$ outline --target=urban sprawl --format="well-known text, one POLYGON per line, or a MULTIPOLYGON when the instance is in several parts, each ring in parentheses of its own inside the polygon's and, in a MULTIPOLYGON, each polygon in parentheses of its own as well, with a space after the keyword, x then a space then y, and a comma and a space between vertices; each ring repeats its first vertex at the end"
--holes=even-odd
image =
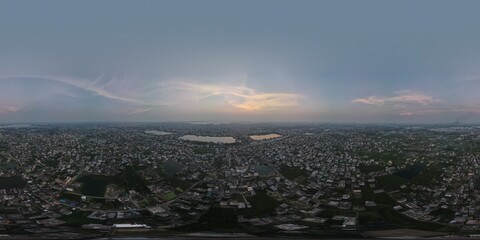
POLYGON ((23 125, 0 126, 0 234, 20 234, 36 236, 112 236, 132 233, 206 236, 210 234, 251 235, 373 236, 392 229, 409 229, 425 236, 448 235, 475 235, 480 228, 480 127, 472 126, 410 126, 269 124, 251 123, 239 124, 219 123, 96 124, 23 125))

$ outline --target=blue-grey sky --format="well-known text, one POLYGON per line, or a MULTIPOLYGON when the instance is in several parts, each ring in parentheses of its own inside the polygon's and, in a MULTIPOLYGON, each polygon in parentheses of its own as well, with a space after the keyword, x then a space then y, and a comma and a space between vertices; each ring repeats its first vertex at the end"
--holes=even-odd
POLYGON ((120 1, 40 1, 0 0, 0 122, 125 121, 285 121, 387 123, 425 123, 480 122, 480 5, 480 1, 443 1, 439 0, 409 1, 319 1, 293 1, 269 0, 252 1, 204 0, 146 1, 142 0, 120 1))

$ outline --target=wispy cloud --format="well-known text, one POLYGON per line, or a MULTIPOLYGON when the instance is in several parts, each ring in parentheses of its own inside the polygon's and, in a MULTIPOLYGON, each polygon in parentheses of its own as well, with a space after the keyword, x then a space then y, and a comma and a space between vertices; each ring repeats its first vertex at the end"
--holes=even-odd
POLYGON ((424 109, 412 111, 403 111, 398 114, 404 116, 423 115, 437 113, 458 113, 475 114, 479 114, 480 112, 480 108, 471 108, 459 106, 458 107, 442 108, 436 108, 424 109))
MULTIPOLYGON (((11 75, 7 76, 0 76, 0 80, 10 80, 33 79, 62 83, 83 90, 90 92, 94 95, 121 102, 128 105, 137 106, 134 111, 126 111, 127 114, 138 114, 150 111, 156 106, 177 105, 186 105, 199 102, 205 100, 210 97, 217 96, 223 97, 225 103, 235 109, 246 111, 270 110, 288 107, 298 106, 304 97, 298 94, 285 92, 259 92, 251 88, 245 87, 244 84, 237 85, 233 84, 213 84, 199 83, 194 80, 187 81, 178 79, 163 81, 151 81, 143 80, 138 82, 130 78, 123 78, 115 76, 109 77, 101 76, 95 79, 85 79, 60 76, 40 75, 11 75)), ((78 96, 67 91, 65 95, 73 97, 78 96)))
POLYGON ((371 96, 364 98, 360 98, 352 100, 352 103, 363 103, 365 104, 381 106, 385 104, 393 104, 397 105, 412 104, 428 105, 440 101, 440 100, 433 97, 425 94, 421 92, 410 90, 403 90, 401 91, 396 91, 393 95, 389 96, 371 96))
POLYGON ((414 112, 406 111, 404 112, 400 112, 399 115, 404 116, 410 116, 414 115, 414 112))
POLYGON ((301 95, 293 93, 277 92, 258 92, 253 89, 244 86, 226 85, 221 85, 203 84, 183 82, 171 82, 164 86, 162 90, 170 91, 175 90, 183 92, 188 98, 197 101, 214 96, 222 96, 226 103, 238 109, 249 111, 268 110, 289 107, 298 106, 304 97, 301 95))
POLYGON ((130 110, 132 111, 127 111, 127 114, 130 115, 143 113, 148 112, 154 109, 152 108, 137 108, 139 109, 130 110))
POLYGON ((365 98, 360 98, 352 100, 352 103, 362 103, 372 105, 383 105, 385 103, 385 99, 378 97, 374 96, 370 96, 365 98))
POLYGON ((81 89, 88 91, 100 96, 107 98, 124 102, 136 103, 140 103, 140 101, 136 99, 126 97, 116 94, 101 87, 96 84, 95 85, 96 81, 92 82, 75 78, 68 77, 64 77, 45 75, 9 75, 5 76, 0 76, 0 80, 25 79, 36 79, 49 81, 53 81, 62 83, 81 89))
POLYGON ((465 82, 480 81, 480 75, 468 75, 466 76, 461 76, 457 78, 459 82, 465 82))
POLYGON ((16 112, 20 110, 20 108, 12 106, 0 106, 0 114, 3 114, 16 112))

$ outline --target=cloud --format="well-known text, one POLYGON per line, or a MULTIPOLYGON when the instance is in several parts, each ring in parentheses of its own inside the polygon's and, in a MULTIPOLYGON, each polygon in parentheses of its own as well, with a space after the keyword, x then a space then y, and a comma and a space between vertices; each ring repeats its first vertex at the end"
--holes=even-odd
POLYGON ((352 103, 363 103, 365 104, 381 106, 385 104, 392 104, 400 106, 411 104, 415 104, 426 105, 441 101, 433 97, 425 94, 421 92, 410 90, 401 90, 403 91, 398 91, 394 94, 390 96, 371 96, 364 98, 360 98, 352 100, 352 103))
POLYGON ((12 106, 0 106, 0 114, 3 114, 16 112, 20 110, 20 108, 12 106))
POLYGON ((295 94, 285 93, 254 93, 251 95, 245 95, 240 97, 240 99, 234 100, 227 100, 230 104, 240 109, 247 110, 264 110, 280 108, 297 106, 302 98, 301 96, 295 94))
MULTIPOLYGON (((259 92, 253 89, 246 87, 242 84, 237 85, 233 84, 198 83, 198 81, 177 79, 162 81, 128 78, 123 78, 116 76, 107 77, 101 76, 95 79, 87 79, 46 75, 11 75, 7 76, 0 76, 0 80, 11 80, 34 79, 62 83, 91 93, 95 96, 99 96, 126 104, 132 106, 138 106, 135 110, 125 112, 128 114, 137 114, 147 112, 158 106, 184 105, 186 106, 203 101, 207 102, 207 98, 217 96, 222 97, 224 101, 222 102, 238 110, 249 111, 270 110, 288 107, 298 106, 304 97, 298 94, 285 92, 259 92)), ((64 96, 76 97, 77 95, 67 91, 56 90, 64 96)))
POLYGON ((361 103, 373 105, 383 105, 385 103, 385 99, 379 98, 375 96, 370 96, 366 98, 361 98, 352 100, 352 103, 361 103))
POLYGON ((459 80, 457 81, 462 82, 467 82, 476 81, 480 81, 480 75, 466 75, 468 76, 458 77, 459 80))
POLYGON ((130 110, 132 111, 127 111, 127 114, 130 115, 142 113, 148 112, 154 109, 152 108, 137 108, 139 109, 130 110))
POLYGON ((186 96, 187 99, 198 101, 214 96, 222 96, 226 103, 238 109, 249 111, 268 110, 289 107, 298 106, 304 97, 298 94, 281 92, 258 92, 253 89, 244 86, 228 85, 221 85, 203 84, 183 82, 172 82, 164 86, 164 90, 170 91, 175 90, 183 92, 182 96, 186 96))
POLYGON ((400 113, 399 114, 399 115, 404 116, 411 116, 415 114, 412 112, 402 112, 400 113))
POLYGON ((139 100, 126 97, 119 95, 105 89, 101 86, 98 86, 97 81, 91 82, 91 83, 85 80, 67 77, 63 77, 46 75, 8 75, 6 76, 0 76, 0 80, 25 79, 36 79, 49 81, 53 81, 62 83, 78 88, 94 93, 96 95, 115 100, 132 103, 140 103, 139 100))
POLYGON ((399 115, 405 116, 422 115, 436 113, 460 113, 475 114, 479 114, 480 112, 480 108, 471 108, 459 106, 460 107, 442 108, 434 108, 411 111, 400 112, 399 115))

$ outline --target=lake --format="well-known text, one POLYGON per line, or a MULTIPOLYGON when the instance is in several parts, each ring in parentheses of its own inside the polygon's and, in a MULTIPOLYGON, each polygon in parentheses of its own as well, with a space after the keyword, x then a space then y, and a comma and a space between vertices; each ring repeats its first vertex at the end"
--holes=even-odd
POLYGON ((183 140, 202 142, 221 143, 235 143, 236 139, 232 137, 218 137, 204 136, 190 135, 186 135, 179 138, 183 140))
POLYGON ((153 130, 149 130, 147 131, 143 131, 148 134, 158 135, 160 136, 172 134, 169 132, 159 131, 153 130))
POLYGON ((27 181, 20 176, 12 176, 10 177, 0 177, 0 189, 5 189, 22 188, 26 186, 27 182, 27 181))
POLYGON ((282 136, 278 134, 266 134, 262 135, 251 135, 250 138, 252 138, 254 140, 265 140, 277 138, 281 137, 282 136))

